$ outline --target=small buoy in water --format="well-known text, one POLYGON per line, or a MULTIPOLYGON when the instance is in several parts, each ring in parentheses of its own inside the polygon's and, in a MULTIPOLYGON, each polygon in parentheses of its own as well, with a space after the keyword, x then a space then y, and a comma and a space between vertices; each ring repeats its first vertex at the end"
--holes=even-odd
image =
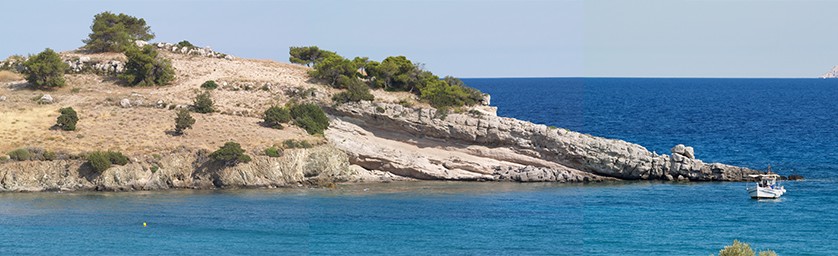
POLYGON ((143 222, 143 227, 147 227, 147 223, 145 222, 143 222))

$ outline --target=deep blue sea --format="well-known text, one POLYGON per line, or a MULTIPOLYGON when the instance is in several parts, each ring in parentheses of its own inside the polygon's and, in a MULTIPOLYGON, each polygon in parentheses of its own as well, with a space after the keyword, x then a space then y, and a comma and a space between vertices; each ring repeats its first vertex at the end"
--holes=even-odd
POLYGON ((159 255, 255 254, 264 255, 333 255, 337 254, 440 255, 710 255, 738 238, 758 249, 770 248, 782 255, 838 255, 838 132, 838 80, 806 79, 698 79, 534 78, 530 79, 465 79, 466 83, 492 94, 492 104, 500 108, 498 114, 640 144, 661 154, 679 142, 695 147, 697 157, 707 162, 722 162, 762 169, 770 164, 783 175, 795 173, 806 176, 808 180, 785 183, 788 193, 780 200, 751 200, 745 192, 746 183, 621 182, 596 184, 550 184, 423 182, 342 185, 336 189, 275 189, 101 193, 0 193, 0 255, 83 255, 106 254, 159 255))

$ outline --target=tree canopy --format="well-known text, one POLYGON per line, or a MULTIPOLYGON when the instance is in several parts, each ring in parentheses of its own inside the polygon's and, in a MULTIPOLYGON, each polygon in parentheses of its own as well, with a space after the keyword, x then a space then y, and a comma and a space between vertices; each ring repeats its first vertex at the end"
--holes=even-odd
POLYGON ((23 63, 24 71, 26 75, 26 80, 30 83, 38 87, 59 87, 64 86, 65 83, 64 74, 69 65, 63 62, 58 54, 50 48, 46 48, 43 52, 33 56, 23 63))
POLYGON ((152 45, 147 45, 141 48, 133 47, 129 47, 125 54, 128 60, 125 67, 125 72, 118 77, 131 86, 142 86, 163 85, 167 84, 174 79, 174 70, 171 65, 170 61, 158 56, 158 52, 152 45))
MULTIPOLYGON (((467 86, 462 80, 449 76, 441 78, 428 71, 424 70, 423 65, 414 63, 404 56, 390 56, 380 62, 372 61, 365 57, 357 57, 351 60, 345 58, 333 52, 321 50, 313 46, 311 48, 321 52, 328 52, 327 56, 319 59, 313 59, 309 62, 291 62, 300 63, 313 63, 313 69, 308 73, 314 78, 336 88, 344 88, 349 90, 336 94, 332 99, 337 102, 345 102, 367 100, 372 100, 374 96, 369 93, 369 87, 378 88, 393 91, 404 91, 411 92, 417 95, 424 101, 435 107, 454 107, 477 104, 483 100, 483 94, 478 90, 467 86)), ((297 53, 293 52, 302 50, 292 47, 292 59, 297 53)))
POLYGON ((125 50, 137 40, 142 40, 147 41, 153 39, 154 35, 144 19, 135 17, 121 13, 119 15, 109 12, 102 12, 94 16, 93 24, 91 26, 92 31, 87 39, 83 40, 85 44, 84 49, 93 52, 120 52, 125 50))
POLYGON ((335 54, 334 52, 322 50, 315 46, 307 46, 303 47, 290 47, 289 54, 289 61, 293 63, 305 65, 309 67, 326 58, 335 54))

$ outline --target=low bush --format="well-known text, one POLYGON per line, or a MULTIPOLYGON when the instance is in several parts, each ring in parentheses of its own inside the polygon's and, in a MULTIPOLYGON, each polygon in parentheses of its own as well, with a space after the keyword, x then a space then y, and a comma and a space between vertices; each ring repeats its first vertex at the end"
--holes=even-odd
POLYGON ((112 164, 121 165, 126 165, 129 161, 129 159, 120 152, 116 151, 107 151, 107 155, 109 160, 112 164))
POLYGON ((76 129, 76 125, 79 119, 76 111, 71 107, 59 109, 60 115, 57 119, 56 125, 63 130, 68 131, 72 131, 76 129))
POLYGON ((265 154, 270 157, 278 157, 282 156, 282 152, 278 149, 274 147, 270 147, 265 149, 265 154))
POLYGON ((291 115, 289 109, 284 107, 274 106, 269 107, 264 113, 263 117, 265 125, 274 128, 281 129, 283 128, 282 123, 288 123, 291 119, 291 115))
POLYGON ((288 140, 283 141, 283 147, 287 149, 300 148, 310 148, 314 146, 306 140, 298 140, 290 139, 288 140))
POLYGON ((192 48, 196 47, 193 44, 186 40, 184 40, 177 43, 178 48, 179 47, 183 47, 192 48))
POLYGON ((213 80, 209 80, 205 82, 200 86, 200 87, 204 89, 211 90, 216 89, 218 88, 218 84, 214 81, 213 80))
POLYGON ((370 101, 374 101, 374 96, 370 92, 369 87, 356 79, 353 80, 357 82, 352 82, 348 84, 347 91, 341 92, 333 96, 333 101, 341 103, 349 102, 370 101))
POLYGON ((324 111, 317 105, 310 103, 305 103, 303 104, 293 105, 290 109, 291 116, 296 124, 306 130, 310 134, 323 134, 324 130, 328 128, 329 124, 329 120, 324 111))
POLYGON ((87 156, 88 163, 92 166, 94 171, 98 173, 102 173, 103 172, 111 167, 111 162, 109 156, 106 152, 97 151, 89 154, 87 156))
POLYGON ((110 168, 112 164, 121 165, 126 165, 130 160, 120 152, 116 151, 94 151, 96 152, 89 153, 86 158, 88 162, 93 168, 96 173, 101 173, 110 168))
POLYGON ((224 163, 228 165, 234 165, 240 163, 246 163, 251 161, 251 159, 248 155, 244 154, 244 150, 241 148, 240 144, 233 142, 226 142, 221 148, 214 152, 209 155, 213 160, 224 163))
POLYGON ((29 150, 22 148, 18 149, 8 152, 10 159, 17 161, 26 161, 31 160, 32 156, 29 151, 29 150))
POLYGON ((214 107, 214 103, 209 92, 203 92, 199 94, 195 97, 194 104, 194 108, 195 112, 200 113, 211 113, 215 111, 214 107))
POLYGON ((30 83, 38 87, 46 88, 55 87, 60 87, 64 86, 65 82, 64 76, 65 70, 69 68, 69 65, 63 62, 58 54, 51 49, 47 48, 42 52, 31 57, 23 63, 24 71, 26 75, 26 80, 30 83))
POLYGON ((175 121, 176 124, 175 129, 175 133, 179 135, 182 134, 185 129, 190 129, 195 122, 195 119, 190 115, 189 111, 185 109, 181 109, 177 114, 175 121))
POLYGON ((761 256, 777 256, 776 252, 769 250, 760 251, 757 255, 749 244, 741 242, 737 240, 734 240, 733 244, 725 247, 719 251, 719 256, 752 256, 756 255, 761 256))

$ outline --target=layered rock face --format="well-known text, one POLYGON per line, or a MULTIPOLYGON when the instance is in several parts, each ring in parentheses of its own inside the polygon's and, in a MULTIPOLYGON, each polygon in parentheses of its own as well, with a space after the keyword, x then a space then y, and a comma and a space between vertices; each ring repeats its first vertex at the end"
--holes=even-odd
POLYGON ((30 161, 4 163, 0 169, 0 191, 59 191, 92 190, 120 191, 129 190, 153 190, 179 188, 271 187, 287 186, 308 183, 319 184, 349 180, 358 175, 357 171, 349 168, 346 154, 330 146, 320 146, 312 149, 287 150, 282 157, 273 158, 264 156, 256 156, 251 163, 227 166, 210 161, 206 152, 180 152, 164 156, 160 160, 135 161, 123 166, 115 165, 100 174, 95 172, 82 160, 30 161))
POLYGON ((758 171, 718 163, 708 164, 696 159, 693 148, 678 145, 672 149, 672 155, 658 155, 639 145, 618 140, 602 138, 514 119, 482 114, 472 111, 468 113, 443 113, 434 109, 421 109, 404 107, 397 104, 361 102, 338 105, 331 110, 334 117, 333 124, 326 134, 331 143, 349 153, 351 163, 370 169, 387 171, 399 175, 422 179, 544 181, 587 181, 611 179, 659 179, 663 180, 724 181, 744 180, 748 174, 754 174, 758 171))

